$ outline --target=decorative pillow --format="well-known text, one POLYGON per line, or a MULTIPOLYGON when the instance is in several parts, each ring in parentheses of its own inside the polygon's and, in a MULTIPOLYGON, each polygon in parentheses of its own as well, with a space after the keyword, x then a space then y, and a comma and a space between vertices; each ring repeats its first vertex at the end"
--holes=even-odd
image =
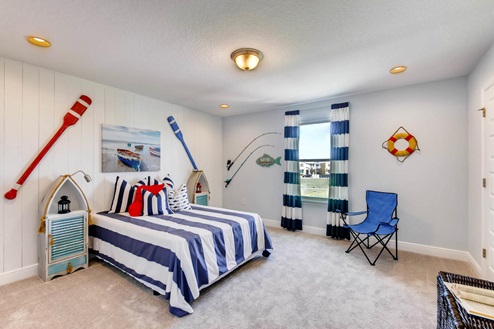
POLYGON ((156 179, 151 179, 151 178, 149 175, 147 178, 146 185, 150 186, 155 185, 157 185, 162 184, 156 179))
POLYGON ((131 217, 132 216, 141 216, 142 214, 143 207, 142 190, 145 190, 155 194, 159 193, 164 188, 164 184, 159 184, 157 185, 152 185, 150 186, 142 185, 137 188, 135 195, 136 195, 133 203, 129 206, 128 211, 131 217))
POLYGON ((144 189, 142 190, 143 206, 143 215, 146 216, 168 214, 173 214, 173 211, 169 207, 167 195, 167 189, 165 186, 159 193, 155 194, 151 192, 144 189))
POLYGON ((167 188, 172 189, 173 191, 174 187, 174 183, 169 174, 167 174, 167 176, 163 178, 163 182, 167 188))
POLYGON ((186 185, 182 184, 179 189, 175 190, 171 189, 167 189, 168 191, 168 200, 170 208, 172 211, 177 212, 183 210, 190 210, 192 209, 188 200, 187 189, 186 185))
POLYGON ((135 197, 137 188, 142 185, 146 185, 144 181, 140 181, 136 184, 132 186, 124 179, 117 176, 116 179, 113 198, 111 207, 109 213, 120 213, 127 212, 135 197))

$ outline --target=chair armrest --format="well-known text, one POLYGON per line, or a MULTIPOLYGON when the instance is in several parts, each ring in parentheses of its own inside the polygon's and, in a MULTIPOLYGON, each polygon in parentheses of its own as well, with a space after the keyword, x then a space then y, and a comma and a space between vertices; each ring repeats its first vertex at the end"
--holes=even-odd
POLYGON ((394 218, 387 224, 391 226, 396 226, 398 224, 399 218, 394 218))
POLYGON ((397 224, 399 220, 399 218, 393 218, 388 222, 380 221, 376 229, 373 233, 375 233, 379 230, 381 226, 385 226, 394 227, 397 231, 397 224))
POLYGON ((368 212, 366 211, 360 211, 356 212, 347 212, 348 217, 349 216, 352 216, 365 214, 368 212))
POLYGON ((399 220, 399 218, 393 218, 388 222, 384 221, 380 221, 379 224, 380 225, 396 226, 399 220))
POLYGON ((342 212, 341 210, 337 209, 336 208, 335 212, 340 214, 340 217, 342 221, 343 221, 345 225, 349 225, 346 220, 347 216, 353 216, 357 215, 366 214, 367 212, 368 211, 350 212, 342 212))

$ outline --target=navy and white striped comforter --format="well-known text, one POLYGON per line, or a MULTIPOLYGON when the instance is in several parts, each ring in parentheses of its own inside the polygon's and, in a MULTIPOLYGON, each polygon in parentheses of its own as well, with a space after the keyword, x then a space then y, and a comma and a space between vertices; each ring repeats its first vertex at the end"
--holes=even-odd
POLYGON ((93 216, 94 225, 90 226, 90 247, 95 255, 129 274, 150 288, 164 295, 169 300, 171 313, 180 317, 194 312, 190 304, 199 296, 199 291, 250 258, 261 253, 267 256, 272 249, 271 240, 259 214, 235 211, 218 208, 193 205, 191 211, 181 211, 171 215, 131 217, 127 214, 109 214, 105 212, 93 216))

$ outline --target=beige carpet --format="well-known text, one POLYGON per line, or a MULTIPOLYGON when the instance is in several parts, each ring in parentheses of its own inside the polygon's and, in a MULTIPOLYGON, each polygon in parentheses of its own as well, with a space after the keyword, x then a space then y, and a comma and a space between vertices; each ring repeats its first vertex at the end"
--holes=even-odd
POLYGON ((397 262, 385 253, 374 267, 369 265, 360 251, 345 254, 348 243, 302 233, 269 228, 275 249, 270 258, 255 259, 211 287, 202 291, 201 296, 193 304, 194 314, 181 318, 174 317, 168 311, 168 302, 162 296, 154 296, 150 290, 112 267, 98 261, 92 261, 89 268, 45 283, 36 277, 0 287, 0 328, 236 328, 435 328, 436 324, 436 275, 439 270, 468 275, 474 274, 467 263, 403 252, 397 262))

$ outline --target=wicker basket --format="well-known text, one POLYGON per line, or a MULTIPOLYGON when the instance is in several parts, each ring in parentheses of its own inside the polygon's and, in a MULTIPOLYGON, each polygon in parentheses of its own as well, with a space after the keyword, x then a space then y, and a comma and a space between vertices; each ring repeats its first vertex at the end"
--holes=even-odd
POLYGON ((494 283, 489 281, 474 278, 445 272, 439 272, 437 278, 437 329, 464 328, 494 328, 494 321, 480 317, 468 314, 463 307, 458 304, 456 298, 447 288, 443 282, 448 282, 462 284, 487 289, 494 290, 494 283))

